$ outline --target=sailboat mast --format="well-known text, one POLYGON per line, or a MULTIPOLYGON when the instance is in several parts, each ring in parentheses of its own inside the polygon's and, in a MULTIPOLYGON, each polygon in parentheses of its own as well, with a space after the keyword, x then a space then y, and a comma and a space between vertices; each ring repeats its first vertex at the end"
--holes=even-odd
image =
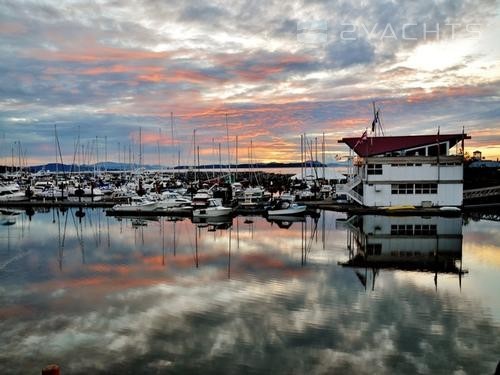
POLYGON ((228 165, 229 179, 229 183, 231 183, 231 168, 230 149, 229 128, 228 127, 228 115, 226 112, 225 116, 226 134, 227 142, 228 160, 228 165))
POLYGON ((322 161, 323 167, 322 165, 323 174, 323 178, 324 180, 326 176, 325 175, 325 134, 323 131, 322 138, 322 161))
POLYGON ((304 141, 302 133, 300 136, 300 147, 301 163, 300 161, 301 169, 301 178, 303 181, 304 176, 303 159, 303 155, 304 141))
POLYGON ((140 127, 139 130, 139 168, 142 168, 142 127, 140 127))
POLYGON ((175 179, 175 152, 176 154, 174 147, 174 122, 173 113, 172 111, 170 115, 171 129, 171 146, 173 155, 172 159, 173 171, 173 175, 175 179))
POLYGON ((197 175, 196 160, 196 129, 194 129, 193 132, 193 159, 194 177, 194 181, 198 180, 197 179, 197 175))
POLYGON ((58 173, 57 154, 57 135, 56 124, 54 124, 54 138, 55 154, 56 172, 56 176, 58 173))
POLYGON ((236 148, 236 152, 235 169, 236 167, 235 176, 235 181, 237 181, 238 177, 238 136, 236 136, 236 140, 235 144, 236 148))

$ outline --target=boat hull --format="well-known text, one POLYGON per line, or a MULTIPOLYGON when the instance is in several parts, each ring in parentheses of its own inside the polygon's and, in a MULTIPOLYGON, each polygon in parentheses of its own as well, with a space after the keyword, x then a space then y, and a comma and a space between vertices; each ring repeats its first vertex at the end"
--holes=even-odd
POLYGON ((270 210, 267 211, 268 216, 285 216, 298 215, 302 214, 306 212, 306 207, 305 205, 303 206, 293 207, 284 209, 270 210))
POLYGON ((231 215, 233 211, 231 208, 225 207, 220 207, 216 209, 204 208, 206 209, 195 209, 193 212, 193 217, 207 218, 214 217, 227 216, 231 215))

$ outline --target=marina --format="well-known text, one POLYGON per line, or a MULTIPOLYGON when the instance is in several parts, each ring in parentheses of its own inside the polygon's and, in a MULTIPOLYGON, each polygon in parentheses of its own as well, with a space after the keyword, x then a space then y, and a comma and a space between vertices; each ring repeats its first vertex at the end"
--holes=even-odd
POLYGON ((342 374, 365 375, 455 375, 500 374, 500 66, 498 1, 439 1, 216 1, 2 0, 0 8, 0 282, 0 374, 18 375, 199 374, 304 375, 342 374))
POLYGON ((159 216, 109 217, 102 208, 38 208, 30 218, 24 211, 2 212, 0 266, 2 293, 0 335, 3 345, 0 368, 14 374, 39 373, 42 363, 56 363, 67 373, 181 373, 206 371, 260 371, 271 368, 277 373, 317 372, 324 368, 361 373, 371 371, 376 360, 378 371, 386 373, 422 371, 425 362, 425 372, 490 373, 497 365, 500 333, 500 306, 496 289, 500 274, 498 229, 500 222, 487 215, 444 217, 355 215, 322 210, 315 216, 283 216, 279 218, 248 216, 196 218, 159 216), (480 354, 481 362, 469 361, 480 354))

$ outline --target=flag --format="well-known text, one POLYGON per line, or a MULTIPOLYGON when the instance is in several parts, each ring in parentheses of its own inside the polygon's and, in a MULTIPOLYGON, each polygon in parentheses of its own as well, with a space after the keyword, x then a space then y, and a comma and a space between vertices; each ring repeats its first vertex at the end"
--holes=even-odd
POLYGON ((372 132, 375 132, 375 127, 378 122, 379 124, 379 110, 377 110, 374 114, 374 118, 372 122, 372 132))
POLYGON ((367 139, 367 131, 366 129, 360 138, 357 142, 354 147, 354 149, 360 144, 366 141, 367 139))
POLYGON ((377 123, 379 123, 379 111, 378 108, 376 112, 374 112, 374 118, 372 122, 372 132, 375 132, 375 128, 377 123))

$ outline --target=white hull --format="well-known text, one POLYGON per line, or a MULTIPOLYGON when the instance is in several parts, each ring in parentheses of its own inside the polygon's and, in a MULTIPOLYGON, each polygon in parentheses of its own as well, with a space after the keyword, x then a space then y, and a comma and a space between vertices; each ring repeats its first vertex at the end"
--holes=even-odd
POLYGON ((225 207, 220 206, 216 207, 210 207, 202 209, 195 209, 193 212, 193 217, 197 217, 204 218, 214 217, 227 216, 232 214, 233 209, 228 207, 225 207))
POLYGON ((156 203, 154 202, 142 205, 117 205, 112 207, 112 210, 115 211, 119 212, 123 211, 130 212, 151 212, 155 211, 156 207, 156 203))
POLYGON ((278 216, 295 215, 303 213, 307 210, 305 204, 304 206, 300 206, 283 209, 273 210, 267 210, 268 216, 278 216))
POLYGON ((23 201, 28 200, 28 199, 24 193, 20 192, 19 193, 15 192, 17 193, 8 194, 1 196, 0 197, 0 202, 10 202, 23 201))

